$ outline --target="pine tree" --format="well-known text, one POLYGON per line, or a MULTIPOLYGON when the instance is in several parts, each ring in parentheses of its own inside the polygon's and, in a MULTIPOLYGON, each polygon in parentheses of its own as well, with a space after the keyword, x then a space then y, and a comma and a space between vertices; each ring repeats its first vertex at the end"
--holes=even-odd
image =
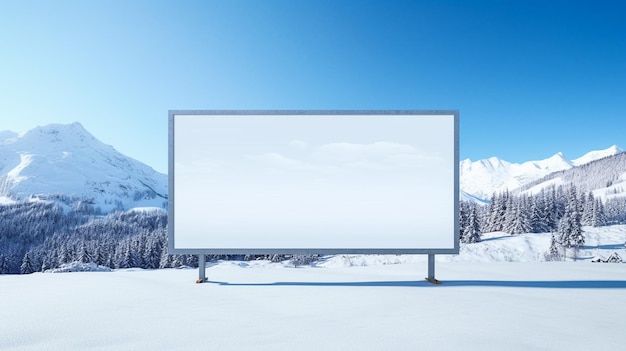
POLYGON ((172 266, 172 257, 173 256, 168 253, 168 244, 167 231, 168 230, 164 229, 159 233, 159 240, 161 248, 162 248, 161 253, 159 264, 159 268, 171 268, 172 266))
POLYGON ((143 261, 146 269, 154 269, 159 268, 159 264, 161 253, 162 248, 160 246, 160 241, 154 237, 150 237, 145 247, 145 250, 143 254, 143 261))
POLYGON ((548 232, 548 227, 542 210, 544 207, 542 199, 540 196, 535 196, 529 199, 531 204, 530 207, 529 221, 531 232, 536 233, 548 232))
POLYGON ((467 219, 467 223, 462 234, 461 239, 462 243, 475 243, 480 241, 480 231, 479 218, 477 212, 476 203, 469 204, 467 219))
POLYGON ((130 241, 127 240, 126 242, 121 245, 123 246, 118 247, 120 255, 119 253, 117 264, 117 268, 129 268, 133 267, 133 261, 131 252, 130 241))
POLYGON ((572 248, 577 252, 578 249, 584 245, 585 241, 581 223, 580 205, 579 204, 575 186, 572 185, 568 193, 567 203, 566 204, 564 214, 559 223, 559 243, 565 248, 572 248))
POLYGON ((544 198, 544 206, 543 211, 545 220, 546 230, 552 232, 558 230, 558 218, 557 201, 554 190, 554 187, 552 187, 552 191, 549 194, 542 191, 544 198))
POLYGON ((605 226, 606 224, 606 218, 604 205, 600 199, 596 199, 594 202, 593 209, 593 213, 591 222, 590 226, 591 225, 595 227, 605 226))
POLYGON ((461 200, 459 204, 459 237, 462 241, 463 234, 467 225, 468 214, 469 210, 469 206, 468 202, 461 200))
POLYGON ((551 240, 548 254, 547 255, 547 259, 551 261, 553 261, 560 260, 559 245, 555 235, 552 232, 551 236, 551 240))
POLYGON ((4 254, 0 254, 0 274, 5 274, 9 273, 9 271, 8 260, 4 254))
POLYGON ((594 198, 593 193, 590 191, 583 205, 583 210, 581 218, 581 224, 585 226, 589 226, 593 225, 594 212, 594 208, 596 204, 596 202, 594 198))
POLYGON ((517 204, 511 195, 506 198, 506 202, 504 214, 502 218, 502 226, 501 230, 507 233, 512 234, 514 223, 517 216, 517 204))
POLYGON ((81 242, 78 257, 78 261, 82 263, 89 263, 94 261, 94 260, 88 250, 87 245, 84 240, 82 241, 81 242))
POLYGON ((185 265, 195 268, 199 267, 198 266, 198 256, 189 254, 190 255, 185 255, 186 257, 186 261, 185 265))
POLYGON ((173 255, 171 263, 171 267, 173 268, 177 268, 182 267, 187 265, 187 255, 185 255, 179 254, 181 255, 173 255))
POLYGON ((113 259, 113 255, 109 255, 105 262, 105 266, 114 269, 112 268, 116 268, 116 267, 115 263, 113 259))
POLYGON ((508 192, 497 194, 493 193, 490 203, 488 212, 489 214, 489 218, 486 225, 489 232, 502 231, 504 230, 504 221, 506 213, 506 207, 508 196, 508 192))
POLYGON ((104 252, 106 250, 100 245, 96 247, 96 248, 94 260, 97 265, 102 265, 103 267, 106 263, 106 259, 105 254, 104 252))
POLYGON ((510 198, 510 203, 507 207, 507 223, 505 229, 506 232, 510 234, 516 234, 529 233, 531 230, 530 221, 528 213, 526 210, 525 201, 525 197, 521 197, 516 199, 510 198))
POLYGON ((28 253, 25 253, 24 257, 23 258, 22 263, 20 267, 20 272, 23 274, 29 274, 34 272, 34 270, 32 266, 31 259, 28 253))
POLYGON ((71 254, 67 244, 63 244, 60 248, 59 260, 59 264, 62 264, 71 262, 71 254))
POLYGON ((552 189, 551 197, 553 198, 555 213, 555 228, 558 227, 559 220, 564 216, 566 204, 567 204, 567 196, 562 185, 552 189))
POLYGON ((132 263, 132 267, 145 268, 144 257, 145 248, 146 244, 146 240, 145 231, 142 232, 133 242, 131 246, 132 263))
POLYGON ((160 257, 159 266, 160 269, 167 268, 172 268, 172 255, 169 255, 167 251, 168 250, 163 250, 160 257))

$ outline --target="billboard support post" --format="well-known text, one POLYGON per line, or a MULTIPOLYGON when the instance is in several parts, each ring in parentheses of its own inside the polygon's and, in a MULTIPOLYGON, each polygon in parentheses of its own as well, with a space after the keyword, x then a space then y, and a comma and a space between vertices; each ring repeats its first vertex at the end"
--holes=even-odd
POLYGON ((199 277, 196 283, 202 283, 206 281, 207 280, 206 273, 206 255, 202 254, 199 254, 198 257, 199 277))
POLYGON ((425 279, 429 282, 435 284, 441 284, 441 281, 437 280, 435 277, 435 254, 428 254, 428 274, 426 278, 425 279))

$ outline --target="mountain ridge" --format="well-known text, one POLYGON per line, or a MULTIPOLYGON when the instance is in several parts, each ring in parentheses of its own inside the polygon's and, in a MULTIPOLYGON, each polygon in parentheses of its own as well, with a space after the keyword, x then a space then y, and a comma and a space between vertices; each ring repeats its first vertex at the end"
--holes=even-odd
MULTIPOLYGON (((0 202, 6 202, 12 199, 24 199, 35 196, 60 195, 78 198, 106 213, 116 209, 128 209, 136 207, 166 207, 168 190, 168 176, 158 172, 148 166, 117 151, 113 146, 102 143, 77 122, 69 124, 52 124, 36 127, 24 132, 0 131, 0 202)), ((486 203, 493 193, 506 190, 514 191, 535 183, 551 174, 579 167, 607 157, 623 153, 622 149, 615 144, 606 149, 590 151, 578 158, 569 161, 561 151, 543 160, 514 163, 495 157, 473 161, 466 159, 459 163, 461 199, 482 203, 486 203)))
POLYGON ((543 160, 531 161, 520 163, 512 163, 496 157, 474 161, 467 159, 460 162, 460 187, 466 194, 479 199, 486 200, 495 192, 507 190, 515 190, 545 177, 555 172, 563 171, 582 166, 602 158, 616 155, 625 152, 620 147, 614 145, 606 149, 589 151, 584 155, 573 160, 567 159, 562 152, 558 152, 552 156, 543 160))

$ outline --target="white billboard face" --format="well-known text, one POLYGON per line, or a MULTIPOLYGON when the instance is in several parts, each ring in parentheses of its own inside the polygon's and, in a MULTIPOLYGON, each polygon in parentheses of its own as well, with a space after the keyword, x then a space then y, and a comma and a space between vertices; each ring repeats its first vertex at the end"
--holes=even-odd
POLYGON ((172 111, 170 115, 170 173, 169 248, 172 253, 432 253, 458 253, 458 114, 454 112, 358 112, 221 111, 172 111))

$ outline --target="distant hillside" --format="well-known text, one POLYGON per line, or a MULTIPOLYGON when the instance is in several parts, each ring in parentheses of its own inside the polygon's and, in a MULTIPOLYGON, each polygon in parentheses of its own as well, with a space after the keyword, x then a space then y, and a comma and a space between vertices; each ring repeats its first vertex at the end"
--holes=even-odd
POLYGON ((535 181, 529 183, 517 189, 516 193, 529 193, 533 194, 551 185, 569 184, 573 183, 580 192, 585 192, 593 191, 595 197, 606 200, 616 197, 622 197, 626 196, 626 153, 622 153, 602 158, 573 168, 552 173, 535 181))

